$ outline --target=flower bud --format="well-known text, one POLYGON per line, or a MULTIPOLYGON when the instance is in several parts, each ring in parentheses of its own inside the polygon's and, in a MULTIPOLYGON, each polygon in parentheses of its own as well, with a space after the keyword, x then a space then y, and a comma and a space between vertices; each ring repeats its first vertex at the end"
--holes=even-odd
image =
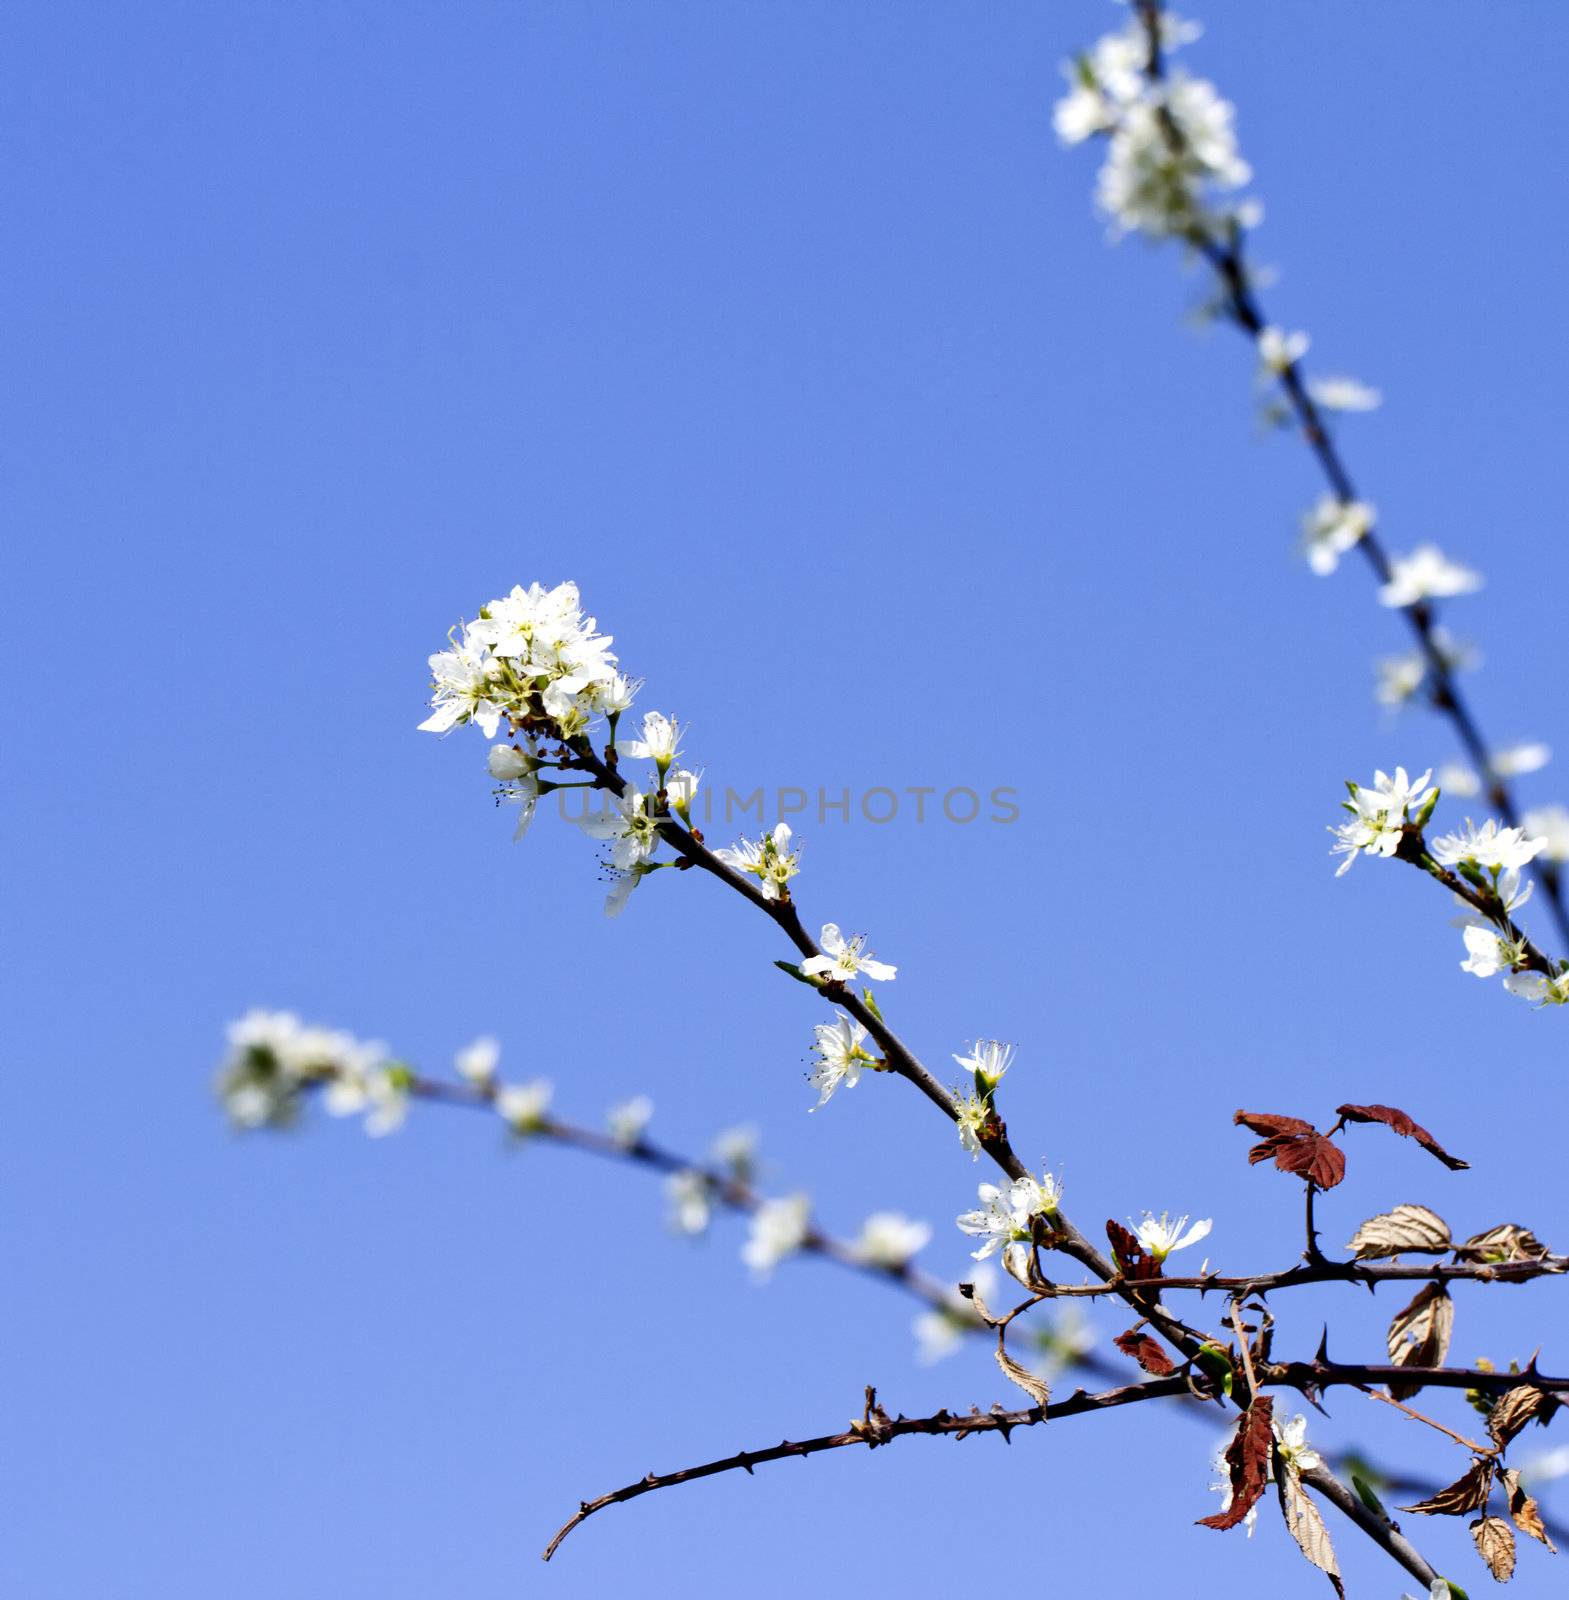
POLYGON ((526 775, 530 769, 530 756, 510 744, 498 743, 491 746, 488 755, 488 768, 491 776, 499 781, 513 781, 526 775))

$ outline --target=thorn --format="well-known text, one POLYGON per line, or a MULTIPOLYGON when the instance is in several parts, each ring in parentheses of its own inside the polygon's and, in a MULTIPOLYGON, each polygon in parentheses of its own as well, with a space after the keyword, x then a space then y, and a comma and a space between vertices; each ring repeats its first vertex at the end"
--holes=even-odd
POLYGON ((1327 1342, 1327 1323, 1324 1324, 1320 1342, 1314 1358, 1315 1365, 1321 1366, 1329 1364, 1330 1359, 1327 1342))

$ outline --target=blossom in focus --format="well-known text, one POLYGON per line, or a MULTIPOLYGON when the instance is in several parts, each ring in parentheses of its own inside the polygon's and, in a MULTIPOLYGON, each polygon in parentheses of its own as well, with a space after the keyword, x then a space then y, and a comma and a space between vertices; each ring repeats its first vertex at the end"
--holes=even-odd
POLYGON ((1135 1232, 1140 1244, 1147 1254, 1157 1261, 1164 1261, 1169 1254, 1198 1242, 1208 1236, 1212 1228, 1212 1220, 1207 1219, 1188 1225, 1188 1215, 1183 1215, 1173 1220, 1163 1211, 1158 1219, 1150 1212, 1146 1211, 1135 1232))
POLYGON ((971 1254, 979 1261, 991 1255, 998 1247, 1030 1240, 1034 1216, 1050 1216, 1060 1205, 1061 1191, 1057 1180, 1048 1175, 1041 1182, 1028 1175, 1001 1187, 988 1183, 979 1184, 977 1192, 981 1207, 958 1215, 956 1222, 961 1231, 979 1239, 982 1243, 971 1254))
POLYGON ((1381 392, 1364 384, 1355 378, 1342 376, 1327 376, 1311 380, 1308 385, 1309 394, 1319 409, 1334 412, 1367 412, 1378 408, 1382 402, 1381 392))
POLYGON ((1381 604, 1394 608, 1405 608, 1431 598, 1448 598, 1475 591, 1482 586, 1483 578, 1474 571, 1449 560, 1434 545, 1422 545, 1407 556, 1391 556, 1390 561, 1390 579, 1379 590, 1378 597, 1381 604))
POLYGON ((629 1148, 638 1144, 655 1108, 652 1101, 647 1095, 639 1095, 613 1105, 606 1115, 611 1136, 618 1144, 629 1148))
POLYGON ((763 897, 771 901, 785 897, 787 882, 799 872, 799 849, 791 849, 791 830, 788 824, 781 822, 755 843, 743 837, 735 846, 722 848, 715 852, 717 858, 735 871, 759 880, 763 897))
POLYGON ((688 821, 691 803, 697 792, 702 775, 683 768, 675 768, 666 774, 663 785, 669 806, 688 821))
POLYGON ((680 726, 676 720, 656 711, 650 711, 644 714, 641 739, 617 740, 617 752, 619 756, 638 760, 649 759, 655 761, 662 776, 679 752, 680 726))
POLYGON ((1349 783, 1350 799, 1341 805, 1352 815, 1348 822, 1329 828, 1337 839, 1331 853, 1346 856, 1335 874, 1343 876, 1359 853, 1391 857, 1398 850, 1406 823, 1420 816, 1438 792, 1427 787, 1431 772, 1427 770, 1413 782, 1401 766, 1392 778, 1379 769, 1371 789, 1349 783))
POLYGON ((514 1133, 521 1134, 538 1131, 543 1125, 545 1116, 553 1091, 549 1080, 537 1079, 524 1084, 503 1086, 497 1090, 493 1103, 498 1114, 514 1133))
POLYGON ((895 1269, 903 1267, 929 1242, 932 1231, 928 1224, 910 1219, 897 1212, 876 1212, 867 1217, 852 1247, 859 1258, 871 1264, 895 1269))
POLYGON ((961 1144, 977 1161, 983 1149, 982 1137, 985 1127, 991 1114, 986 1100, 974 1093, 962 1095, 955 1093, 955 1122, 961 1144))
POLYGON ((874 959, 865 950, 866 936, 858 934, 846 939, 837 924, 830 922, 823 925, 819 942, 824 953, 804 959, 800 969, 805 975, 833 983, 850 983, 858 976, 875 981, 893 981, 897 967, 874 959))
POLYGON ((647 809, 647 796, 630 785, 600 810, 589 809, 575 821, 590 837, 609 844, 607 858, 610 865, 623 872, 643 863, 652 855, 658 844, 658 818, 647 809))
POLYGON ((1277 1421, 1274 1425, 1277 1452, 1286 1464, 1299 1473, 1315 1470, 1323 1464, 1321 1456, 1308 1445, 1306 1438, 1307 1422, 1304 1415, 1299 1414, 1282 1424, 1277 1421))
POLYGON ((478 1038, 457 1053, 454 1059, 455 1068, 459 1075, 467 1081, 477 1085, 488 1084, 493 1080, 500 1055, 500 1046, 495 1038, 487 1035, 478 1038))
POLYGON ((1355 546, 1374 526, 1375 512, 1373 506, 1360 501, 1345 502, 1332 495, 1324 495, 1302 521, 1303 549, 1310 568, 1316 575, 1325 576, 1336 571, 1341 555, 1355 546))
POLYGON ((1534 972, 1514 973, 1504 979, 1504 986, 1510 993, 1544 1007, 1569 1004, 1569 968, 1552 978, 1534 972))
POLYGON ((967 1055, 954 1055, 955 1062, 974 1078, 979 1092, 987 1094, 994 1090, 1011 1065, 1016 1054, 1016 1046, 999 1041, 976 1039, 967 1055))
POLYGON ((1543 853, 1546 859, 1556 863, 1569 862, 1569 808, 1555 804, 1527 811, 1522 818, 1522 826, 1527 835, 1544 838, 1545 842, 1543 853))
POLYGON ((1281 375, 1289 369, 1305 355, 1310 346, 1309 336, 1304 332, 1286 332, 1275 326, 1265 326, 1257 335, 1257 350, 1265 375, 1281 375))
POLYGON ((826 1103, 840 1086, 854 1087, 858 1082, 862 1067, 878 1059, 862 1047, 868 1033, 863 1025, 848 1018, 838 1017, 833 1022, 815 1025, 813 1050, 819 1058, 809 1076, 809 1082, 820 1092, 816 1108, 826 1103))
POLYGON ((495 658, 484 646, 472 640, 455 642, 452 649, 431 655, 428 662, 433 682, 432 713, 419 727, 419 731, 446 732, 462 723, 474 721, 488 738, 494 738, 505 709, 492 681, 497 669, 495 658))
POLYGON ((1480 828, 1467 819, 1463 830, 1435 838, 1429 848, 1434 860, 1445 866, 1470 866, 1482 870, 1497 871, 1522 868, 1546 848, 1546 838, 1528 838, 1523 828, 1504 828, 1495 819, 1488 819, 1480 828))
POLYGON ((763 1201, 752 1215, 750 1232, 741 1252, 743 1260, 759 1281, 765 1280, 777 1263, 799 1250, 807 1237, 810 1208, 809 1197, 802 1192, 788 1197, 763 1201))
POLYGON ((1523 951, 1520 945, 1505 938, 1488 925, 1466 925, 1462 930, 1467 956, 1461 963, 1461 968, 1483 979, 1510 971, 1521 958, 1523 951))

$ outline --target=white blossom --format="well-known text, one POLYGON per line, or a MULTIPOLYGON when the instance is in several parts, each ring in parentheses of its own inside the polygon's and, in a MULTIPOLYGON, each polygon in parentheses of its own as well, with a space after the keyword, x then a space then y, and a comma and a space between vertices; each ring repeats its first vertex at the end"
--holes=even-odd
POLYGON ((871 1264, 895 1269, 903 1267, 930 1241, 932 1230, 928 1224, 910 1219, 899 1212, 875 1212, 866 1218, 852 1247, 859 1258, 871 1264))
POLYGON ((1439 786, 1443 792, 1454 798, 1470 798, 1480 793, 1482 786, 1480 776, 1471 768, 1461 763, 1448 763, 1439 768, 1437 775, 1439 786))
POLYGON ((723 1130, 714 1138, 711 1149, 714 1160, 744 1182, 754 1173, 759 1139, 758 1129, 750 1124, 742 1124, 723 1130))
POLYGON ((629 1148, 638 1144, 652 1116, 654 1108, 653 1101, 647 1095, 638 1095, 609 1107, 607 1120, 611 1136, 618 1144, 629 1148))
POLYGON ((1362 501, 1345 502, 1332 495, 1324 495, 1302 520, 1303 550, 1311 570, 1322 577, 1336 571, 1341 555, 1355 546, 1375 524, 1375 509, 1362 501))
POLYGON ((1478 573, 1449 560, 1434 545, 1421 545, 1408 556, 1391 556, 1390 561, 1390 580, 1380 588, 1378 596, 1381 604, 1394 608, 1408 607, 1430 598, 1448 598, 1475 591, 1482 586, 1483 580, 1478 573))
POLYGON ((999 1247, 1030 1240, 1033 1217, 1052 1215, 1060 1205, 1061 1193, 1059 1182, 1049 1174, 1040 1182, 1031 1176, 1021 1177, 1002 1187, 988 1183, 979 1184, 977 1192, 982 1206, 956 1217, 957 1226, 964 1232, 980 1239, 982 1244, 971 1255, 978 1260, 986 1259, 999 1247))
POLYGON ((484 1085, 493 1081, 500 1054, 500 1045, 494 1037, 486 1035, 478 1038, 457 1053, 454 1059, 455 1068, 459 1075, 469 1082, 478 1085, 484 1085))
POLYGON ((304 1091, 320 1084, 328 1111, 336 1115, 357 1114, 371 1107, 372 1079, 378 1083, 390 1073, 385 1045, 363 1041, 346 1032, 305 1025, 294 1013, 255 1009, 228 1025, 229 1052, 218 1073, 216 1092, 232 1122, 238 1127, 286 1126, 296 1118, 304 1091))
POLYGON ((1212 1228, 1212 1220, 1206 1219, 1188 1226, 1189 1218, 1183 1215, 1173 1220, 1163 1211, 1158 1219, 1147 1210, 1134 1232, 1145 1252, 1158 1261, 1164 1261, 1169 1254, 1198 1242, 1208 1236, 1212 1228))
POLYGON ((1545 839, 1543 854, 1547 860, 1557 863, 1569 862, 1569 810, 1559 803, 1527 811, 1522 818, 1522 827, 1529 836, 1545 839))
POLYGON ((834 1021, 815 1025, 813 1049, 819 1058, 809 1076, 809 1082, 820 1092, 816 1108, 826 1103, 840 1086, 854 1087, 858 1082, 862 1067, 877 1059, 862 1046, 868 1032, 863 1025, 845 1017, 838 1017, 834 1021))
POLYGON ((641 739, 617 741, 617 755, 638 760, 647 759, 654 760, 662 774, 679 753, 681 731, 679 722, 657 711, 649 711, 644 714, 641 739))
POLYGON ((991 1093, 1011 1066, 1016 1054, 1016 1046, 996 1040, 976 1039, 966 1055, 954 1055, 955 1062, 974 1078, 981 1093, 991 1093))
POLYGON ((492 653, 471 638, 454 643, 453 649, 431 655, 428 662, 433 680, 432 714, 418 726, 420 731, 443 733, 462 723, 474 721, 489 739, 495 737, 504 708, 493 680, 498 671, 498 663, 492 653))
POLYGON ((553 1092, 550 1082, 542 1078, 523 1084, 502 1086, 497 1090, 494 1100, 495 1110, 514 1133, 521 1134, 538 1131, 542 1124, 553 1092))
POLYGON ((1434 860, 1445 866, 1467 865, 1484 870, 1497 871, 1524 867, 1547 847, 1546 838, 1529 838, 1522 828, 1503 828, 1493 819, 1488 819, 1479 829, 1467 818, 1463 830, 1435 838, 1429 847, 1434 860))
POLYGON ((681 816, 688 817, 691 804, 697 792, 702 775, 683 768, 675 768, 667 773, 663 784, 668 804, 681 816))
POLYGON ((645 861, 652 855, 658 844, 658 818, 647 809, 647 797, 629 784, 625 790, 600 809, 590 809, 575 820, 590 837, 609 844, 608 861, 614 868, 625 871, 645 861))
POLYGON ((1537 972, 1514 973, 1504 979, 1504 986, 1510 993, 1543 1007, 1569 1004, 1569 968, 1550 979, 1537 972))
POLYGON ((1283 1423, 1276 1421, 1273 1426, 1276 1438, 1276 1449, 1284 1461, 1299 1473, 1313 1471, 1323 1464, 1321 1455, 1309 1446, 1306 1439, 1307 1421, 1304 1415, 1300 1414, 1283 1423))
POLYGON ((710 1186, 708 1179, 699 1171, 689 1169, 674 1173, 666 1181, 665 1188, 669 1211, 670 1226, 676 1231, 691 1236, 697 1236, 705 1232, 711 1219, 710 1186))
POLYGON ((718 859, 739 873, 758 879, 763 897, 769 901, 781 899, 786 892, 786 885, 799 871, 799 849, 791 849, 791 830, 788 824, 781 822, 755 843, 743 837, 735 846, 722 848, 715 852, 718 859))
POLYGON ((846 939, 837 924, 830 922, 822 926, 820 941, 823 953, 806 959, 800 969, 804 974, 831 983, 851 983, 857 976, 874 981, 893 981, 897 967, 874 959, 865 949, 866 935, 857 934, 846 939))
POLYGON ((617 671, 595 685, 594 698, 598 709, 606 714, 618 716, 631 708, 637 694, 643 685, 643 679, 632 680, 617 671))
POLYGON ((1311 380, 1308 385, 1310 395, 1318 409, 1334 412, 1367 412, 1378 408, 1382 402, 1381 392, 1349 376, 1326 376, 1311 380))
MULTIPOLYGON (((1378 659, 1375 664, 1376 681, 1375 697, 1380 704, 1393 708, 1404 706, 1422 690, 1427 680, 1428 664, 1426 657, 1419 649, 1378 659)), ((1447 792, 1451 792, 1450 785, 1444 781, 1444 768, 1440 773, 1440 786, 1447 792)))
POLYGON ((1435 796, 1436 791, 1426 787, 1432 772, 1427 771, 1412 782, 1403 767, 1398 767, 1393 778, 1378 770, 1372 788, 1350 785, 1350 799, 1341 805, 1352 815, 1349 821, 1329 830, 1337 837, 1331 853, 1345 855, 1336 875, 1343 876, 1359 853, 1391 857, 1398 851, 1405 824, 1435 796))
POLYGON ((1499 749, 1491 754, 1490 763, 1495 774, 1502 779, 1525 775, 1540 770, 1551 761, 1551 750, 1547 745, 1539 742, 1525 742, 1499 749))
POLYGON ((750 1232, 741 1252, 743 1260, 759 1281, 765 1280, 780 1261, 799 1250, 807 1237, 810 1211, 809 1197, 802 1192, 787 1197, 762 1201, 752 1216, 750 1232))
POLYGON ((1286 372, 1302 358, 1310 347, 1310 337, 1304 332, 1297 331, 1288 333, 1275 326, 1265 326, 1257 336, 1257 349, 1264 373, 1271 376, 1277 376, 1286 372))
POLYGON ((488 750, 487 765, 491 776, 501 782, 511 782, 530 774, 538 764, 536 758, 508 743, 495 743, 488 750))
POLYGON ((971 1093, 963 1095, 956 1093, 954 1102, 956 1127, 961 1144, 977 1161, 983 1149, 982 1135, 990 1114, 989 1106, 981 1096, 971 1093))
MULTIPOLYGON (((1237 1433, 1244 1425, 1246 1417, 1239 1417, 1231 1432, 1214 1451, 1212 1457, 1212 1467, 1218 1476, 1209 1487, 1221 1496, 1220 1513, 1230 1510, 1234 1497, 1234 1490, 1231 1480, 1229 1464, 1226 1460, 1226 1454, 1237 1433)), ((1244 1522, 1247 1537, 1251 1538, 1256 1528, 1258 1517, 1258 1507, 1256 1503, 1245 1515, 1244 1522)), ((1266 1469, 1266 1477, 1272 1477, 1272 1462, 1266 1469)))
POLYGON ((1523 954, 1521 945, 1505 938, 1489 926, 1472 924, 1461 929, 1468 956, 1461 964, 1462 969, 1483 979, 1510 971, 1523 954))

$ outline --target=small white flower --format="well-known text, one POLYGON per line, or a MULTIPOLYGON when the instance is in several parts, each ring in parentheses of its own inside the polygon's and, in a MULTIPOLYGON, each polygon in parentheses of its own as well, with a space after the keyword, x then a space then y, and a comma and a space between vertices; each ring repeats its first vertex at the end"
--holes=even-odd
POLYGON ((629 1148, 638 1144, 655 1108, 652 1101, 647 1095, 639 1095, 611 1106, 607 1115, 608 1126, 612 1137, 618 1144, 629 1148))
POLYGON ((1322 1457, 1306 1443, 1307 1419, 1300 1414, 1283 1423, 1275 1422, 1276 1448, 1282 1459, 1300 1473, 1314 1470, 1322 1465, 1322 1457))
POLYGON ((669 806, 685 819, 688 815, 692 801, 697 792, 701 778, 701 773, 695 773, 683 768, 675 768, 666 775, 663 786, 669 806))
POLYGON ((932 1231, 928 1224, 912 1220, 897 1212, 876 1212, 867 1217, 853 1246, 859 1258, 871 1264, 895 1269, 903 1267, 929 1242, 932 1231))
POLYGON ((1317 575, 1324 576, 1335 572, 1341 556, 1362 540, 1374 525, 1376 515, 1373 506, 1361 501, 1346 502, 1326 494, 1302 520, 1302 545, 1310 569, 1317 575))
POLYGON ((824 953, 807 958, 801 965, 801 971, 807 976, 818 977, 829 983, 850 983, 858 976, 875 981, 893 981, 897 967, 874 959, 865 951, 866 935, 857 934, 846 940, 837 923, 824 923, 821 932, 820 943, 824 953))
POLYGON ((1512 969, 1523 953, 1520 946, 1502 937, 1488 926, 1468 925, 1462 931, 1468 957, 1461 964, 1462 969, 1482 978, 1487 978, 1512 969))
POLYGON ((1381 392, 1352 377, 1338 376, 1327 376, 1311 380, 1308 385, 1309 392, 1316 406, 1323 410, 1334 412, 1367 412, 1378 408, 1382 402, 1381 392))
POLYGON ((520 1134, 536 1131, 541 1127, 552 1095, 552 1085, 546 1080, 541 1079, 518 1085, 507 1085, 498 1089, 494 1101, 496 1111, 513 1132, 520 1134))
POLYGON ((606 916, 612 918, 618 917, 625 908, 633 890, 643 878, 658 869, 658 865, 641 862, 625 869, 609 865, 606 870, 606 878, 610 886, 607 892, 604 908, 606 916))
POLYGON ((1309 336, 1303 332, 1287 333, 1275 326, 1267 326, 1257 335, 1257 348, 1265 374, 1276 376, 1284 373, 1305 355, 1310 346, 1309 336))
POLYGON ((1501 779, 1524 775, 1540 770, 1548 764, 1551 758, 1551 749, 1541 742, 1528 742, 1509 746, 1492 753, 1490 760, 1494 771, 1501 779))
POLYGON ((641 739, 619 740, 617 744, 618 755, 638 760, 649 759, 654 761, 663 774, 679 752, 680 726, 676 720, 656 711, 650 711, 644 714, 641 739))
POLYGON ((983 1148, 982 1135, 990 1114, 986 1102, 978 1095, 973 1093, 961 1095, 955 1092, 955 1119, 957 1131, 963 1148, 971 1153, 973 1159, 978 1160, 983 1148))
POLYGON ((787 882, 799 872, 799 849, 791 849, 791 830, 788 824, 781 822, 755 843, 743 837, 735 846, 722 848, 715 852, 717 858, 737 872, 757 878, 764 898, 771 901, 782 898, 787 882))
POLYGON ((488 1084, 492 1081, 499 1061, 500 1049, 498 1041, 494 1037, 486 1035, 478 1038, 456 1054, 454 1062, 457 1073, 468 1082, 478 1085, 488 1084))
POLYGON ((1528 838, 1522 828, 1503 828, 1493 819, 1488 819, 1479 829, 1468 818, 1462 831, 1434 838, 1429 848, 1434 860, 1445 866, 1468 865, 1479 869, 1495 871, 1521 868, 1528 864, 1548 846, 1545 838, 1528 838))
MULTIPOLYGON (((1427 679, 1428 669, 1427 659, 1421 651, 1414 650, 1391 657, 1380 658, 1375 664, 1376 676, 1375 697, 1380 704, 1393 708, 1400 708, 1422 691, 1427 679)), ((1440 783, 1447 793, 1452 791, 1441 770, 1440 783)))
POLYGON ((710 1184, 703 1174, 694 1170, 684 1170, 672 1174, 666 1181, 665 1189, 669 1208, 669 1224, 675 1231, 690 1236, 700 1235, 706 1231, 711 1219, 710 1184))
POLYGON ((815 1026, 813 1049, 820 1058, 809 1075, 809 1082, 820 1092, 816 1108, 826 1103, 840 1086, 854 1087, 858 1082, 862 1066, 877 1059, 862 1047, 868 1031, 860 1023, 840 1016, 833 1021, 815 1026))
POLYGON ((432 714, 419 725, 419 731, 445 732, 462 723, 473 721, 479 725, 487 738, 494 738, 505 708, 493 698, 493 679, 499 670, 499 664, 491 653, 472 638, 466 638, 451 649, 428 657, 433 683, 432 714))
POLYGON ((1460 763, 1448 763, 1439 768, 1437 775, 1439 787, 1452 798, 1470 798, 1480 793, 1482 785, 1480 777, 1472 768, 1460 763))
POLYGON ((747 1181, 755 1170, 759 1134, 756 1127, 745 1123, 723 1130, 714 1139, 711 1149, 714 1160, 740 1180, 747 1181))
MULTIPOLYGON (((1224 1513, 1230 1509, 1234 1495, 1226 1453, 1236 1434, 1244 1424, 1245 1418, 1239 1418, 1231 1433, 1217 1448, 1212 1457, 1212 1466, 1217 1475, 1217 1480, 1211 1483, 1210 1488, 1221 1495, 1220 1511, 1224 1513)), ((1258 1519, 1258 1508, 1256 1504, 1245 1514, 1244 1523, 1247 1538, 1252 1538, 1258 1519)), ((1266 1469, 1266 1477, 1272 1476, 1272 1463, 1266 1469)))
POLYGON ((993 1091, 1011 1065, 1016 1054, 1016 1046, 995 1040, 976 1039, 967 1055, 954 1055, 955 1062, 976 1080, 978 1091, 985 1093, 993 1091))
POLYGON ((588 809, 576 821, 590 837, 609 844, 608 864, 623 873, 647 860, 658 846, 658 818, 647 809, 645 795, 630 785, 601 810, 588 809))
POLYGON ((1196 1243, 1208 1236, 1212 1228, 1212 1220, 1206 1219, 1187 1226, 1189 1220, 1186 1214, 1173 1220, 1163 1211, 1157 1220, 1151 1212, 1145 1211, 1143 1220, 1135 1230, 1139 1243, 1147 1253, 1158 1262, 1164 1261, 1170 1253, 1196 1243))
POLYGON ((1569 862, 1569 808, 1555 804, 1527 811, 1522 819, 1523 830, 1530 836, 1543 838, 1545 842, 1543 854, 1547 860, 1557 863, 1569 862))
POLYGON ((749 1236, 742 1249, 742 1259, 760 1282, 767 1279, 776 1264, 798 1250, 807 1238, 810 1203, 807 1194, 799 1193, 788 1197, 763 1201, 753 1214, 749 1236))
POLYGON ((619 715, 630 709, 637 693, 641 689, 643 680, 631 680, 619 672, 613 672, 608 679, 595 686, 595 698, 599 709, 608 714, 619 715))
POLYGON ((957 1227, 982 1241, 972 1255, 977 1261, 987 1258, 1000 1246, 1030 1240, 1033 1217, 1051 1215, 1060 1205, 1061 1189, 1056 1179, 1048 1174, 1041 1182, 1027 1175, 1002 1187, 982 1182, 977 1191, 982 1206, 956 1217, 957 1227))
POLYGON ((1504 979, 1504 986, 1512 994, 1543 1007, 1569 1004, 1569 968, 1550 980, 1540 973, 1530 972, 1512 974, 1504 979))
POLYGON ((1408 556, 1393 556, 1390 560, 1390 580, 1380 588, 1378 596, 1381 604, 1394 608, 1408 607, 1430 598, 1448 598, 1475 591, 1482 586, 1483 580, 1478 573, 1449 560, 1434 545, 1422 545, 1408 556))
POLYGON ((1335 874, 1343 876, 1359 853, 1392 857, 1399 848, 1405 824, 1433 797, 1434 791, 1427 787, 1431 772, 1425 772, 1412 782, 1403 767, 1398 767, 1393 778, 1378 770, 1372 788, 1352 785, 1350 799, 1341 805, 1351 814, 1351 820, 1329 830, 1337 837, 1331 853, 1346 856, 1335 874))
POLYGON ((1068 73, 1074 80, 1068 93, 1056 103, 1053 113, 1053 128, 1060 142, 1066 146, 1073 146, 1098 133, 1109 131, 1115 124, 1115 113, 1110 103, 1097 87, 1082 80, 1071 66, 1068 73))

